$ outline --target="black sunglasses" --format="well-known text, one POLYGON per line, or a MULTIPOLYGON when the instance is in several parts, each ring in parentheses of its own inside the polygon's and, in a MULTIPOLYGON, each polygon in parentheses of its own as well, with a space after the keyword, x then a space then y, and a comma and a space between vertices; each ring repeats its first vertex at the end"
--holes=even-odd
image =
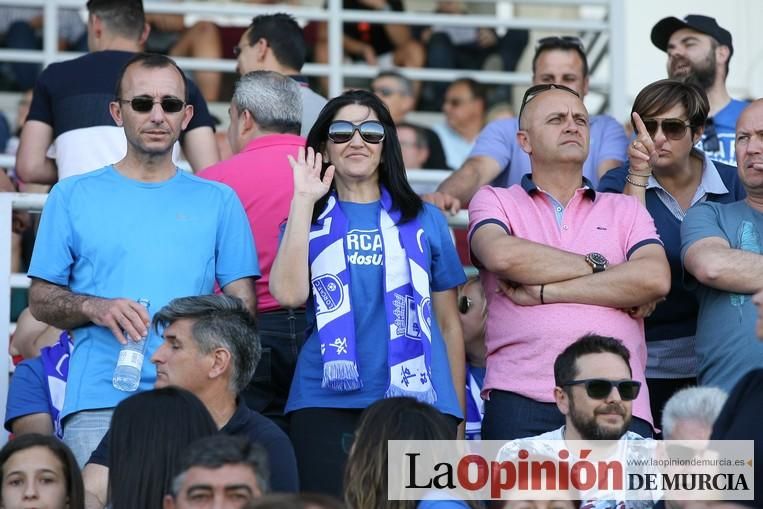
POLYGON ((328 133, 328 139, 335 143, 345 143, 350 141, 357 130, 360 134, 361 138, 366 142, 372 144, 377 144, 383 142, 385 135, 384 127, 380 122, 372 120, 362 122, 361 124, 354 124, 348 121, 341 120, 330 123, 328 133))
POLYGON ((580 38, 573 36, 549 36, 538 40, 536 44, 536 52, 540 49, 550 46, 561 48, 570 48, 574 47, 585 53, 585 48, 580 38))
POLYGON ((571 93, 580 99, 580 95, 574 90, 568 87, 554 83, 546 83, 532 86, 528 88, 523 97, 518 118, 521 124, 521 117, 526 105, 534 98, 538 95, 549 90, 556 89, 562 90, 571 93))
POLYGON ((720 144, 716 128, 712 118, 708 118, 705 123, 705 127, 702 139, 702 147, 705 152, 718 152, 720 149, 720 144))
POLYGON ((180 99, 172 97, 165 97, 158 101, 148 96, 138 96, 130 100, 126 99, 118 99, 119 104, 129 103, 134 111, 144 113, 151 111, 154 104, 160 104, 164 112, 169 113, 176 113, 181 111, 185 105, 185 102, 180 99))
POLYGON ((461 295, 458 299, 457 303, 459 312, 462 314, 466 314, 472 306, 472 299, 465 295, 461 295))
POLYGON ((685 136, 687 129, 692 126, 687 122, 678 118, 658 119, 647 119, 649 118, 643 120, 644 125, 651 138, 654 139, 658 130, 658 127, 661 127, 663 134, 668 138, 672 140, 680 140, 685 136))
POLYGON ((617 387, 622 401, 633 401, 638 395, 640 390, 641 382, 633 380, 612 381, 604 379, 585 379, 583 380, 577 380, 565 383, 563 386, 568 386, 584 384, 587 394, 590 398, 598 400, 605 399, 611 392, 613 386, 617 387))

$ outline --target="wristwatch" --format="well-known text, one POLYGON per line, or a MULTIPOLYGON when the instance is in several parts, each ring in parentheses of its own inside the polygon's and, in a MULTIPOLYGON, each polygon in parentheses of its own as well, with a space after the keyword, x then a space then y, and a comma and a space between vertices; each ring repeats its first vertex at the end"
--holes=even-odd
POLYGON ((594 273, 603 272, 608 266, 608 261, 606 257, 599 253, 595 252, 591 252, 586 255, 585 260, 592 268, 594 273))

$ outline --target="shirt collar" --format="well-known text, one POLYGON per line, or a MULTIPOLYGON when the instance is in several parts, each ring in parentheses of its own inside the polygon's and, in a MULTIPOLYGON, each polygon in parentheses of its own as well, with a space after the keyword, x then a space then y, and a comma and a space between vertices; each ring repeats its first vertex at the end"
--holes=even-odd
POLYGON ((251 140, 242 151, 242 153, 259 149, 275 145, 290 144, 294 144, 304 146, 305 142, 305 138, 295 134, 283 134, 278 133, 274 134, 267 134, 251 140))
MULTIPOLYGON (((724 195, 730 192, 724 183, 714 163, 705 152, 695 147, 691 150, 703 159, 703 166, 701 180, 698 187, 703 190, 706 194, 724 195)), ((650 176, 647 185, 647 189, 653 189, 655 188, 664 189, 652 174, 650 176)))
MULTIPOLYGON (((529 194, 541 191, 532 180, 532 173, 528 173, 523 175, 520 186, 529 194)), ((578 189, 584 189, 583 194, 592 200, 595 200, 596 194, 593 184, 584 176, 582 176, 582 186, 578 189)))

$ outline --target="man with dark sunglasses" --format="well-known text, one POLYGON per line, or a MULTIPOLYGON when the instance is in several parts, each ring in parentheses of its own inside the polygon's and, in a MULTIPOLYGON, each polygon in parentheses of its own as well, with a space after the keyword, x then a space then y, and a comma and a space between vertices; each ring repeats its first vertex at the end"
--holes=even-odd
MULTIPOLYGON (((581 172, 589 147, 589 115, 576 91, 562 85, 546 84, 529 88, 520 109, 518 141, 532 162, 532 174, 523 176, 522 184, 508 188, 484 186, 470 202, 468 236, 473 263, 479 268, 486 295, 494 295, 488 300, 487 347, 487 372, 483 393, 487 395, 482 439, 513 439, 548 431, 561 425, 561 417, 551 399, 553 383, 551 366, 557 354, 573 341, 589 331, 620 338, 631 353, 635 379, 643 383, 646 354, 643 319, 670 289, 670 273, 665 253, 647 210, 635 198, 609 193, 597 193, 581 172)), ((646 390, 642 390, 634 405, 637 423, 642 434, 650 435, 652 419, 646 390)))
MULTIPOLYGON (((524 175, 530 173, 532 168, 529 156, 523 151, 517 139, 519 128, 517 117, 497 120, 488 124, 479 135, 469 156, 460 168, 439 185, 437 192, 425 195, 424 199, 433 203, 442 209, 454 213, 466 206, 480 187, 488 184, 499 187, 507 187, 520 183, 524 175)), ((539 41, 533 59, 533 85, 557 83, 572 89, 582 98, 587 94, 589 77, 586 55, 582 42, 577 37, 548 37, 539 41)), ((628 141, 623 128, 618 121, 607 115, 595 115, 590 117, 591 146, 588 155, 583 164, 583 175, 596 185, 600 176, 613 168, 620 166, 625 161, 628 141)))
MULTIPOLYGON (((118 76, 125 63, 142 48, 148 35, 142 1, 106 0, 89 0, 87 4, 89 15, 87 28, 90 53, 76 59, 51 64, 41 74, 35 87, 27 121, 24 126, 17 155, 17 170, 21 178, 28 183, 52 184, 61 179, 97 169, 121 159, 126 154, 126 139, 121 127, 117 126, 109 114, 109 103, 112 99, 118 76), (53 156, 49 150, 52 144, 55 148, 53 156)), ((195 85, 189 81, 187 97, 181 98, 193 106, 194 113, 181 139, 184 155, 195 172, 219 161, 219 155, 214 137, 214 122, 207 109, 206 103, 195 85)))
POLYGON ((731 33, 717 24, 716 19, 708 16, 691 14, 681 19, 670 17, 662 19, 652 28, 651 41, 658 48, 667 53, 667 73, 670 78, 678 79, 689 78, 696 81, 705 91, 709 99, 710 109, 701 141, 696 144, 712 159, 735 167, 734 137, 735 127, 738 116, 748 103, 731 98, 726 87, 726 80, 729 70, 729 63, 734 51, 731 33))
POLYGON ((112 375, 123 344, 145 338, 146 344, 139 390, 152 387, 157 370, 147 361, 162 341, 149 327, 149 311, 136 300, 146 297, 155 311, 175 297, 213 293, 216 283, 224 293, 241 298, 253 314, 256 304, 253 279, 260 276, 254 242, 241 202, 229 187, 201 179, 176 167, 172 160, 172 148, 193 114, 193 106, 186 104, 185 75, 170 58, 157 54, 137 54, 124 66, 110 110, 116 124, 124 127, 128 153, 122 160, 94 171, 68 178, 54 186, 44 208, 28 276, 32 277, 28 308, 37 319, 61 329, 72 330, 77 340, 70 361, 62 418, 64 439, 82 466, 107 429, 113 408, 129 394, 112 386, 112 375))
MULTIPOLYGON (((643 388, 641 382, 633 379, 630 350, 619 340, 612 337, 588 334, 573 342, 557 356, 553 367, 555 384, 553 395, 556 407, 565 420, 561 427, 536 436, 522 437, 528 439, 509 442, 500 450, 499 459, 515 458, 520 447, 525 448, 534 441, 538 441, 533 454, 542 453, 551 458, 556 458, 565 441, 593 441, 602 440, 627 442, 644 440, 645 437, 633 431, 632 420, 633 403, 643 388)), ((583 501, 580 506, 593 509, 638 508, 651 508, 655 504, 650 500, 628 501, 595 498, 596 491, 581 494, 590 498, 583 501)), ((627 455, 631 457, 639 453, 635 449, 627 455)))

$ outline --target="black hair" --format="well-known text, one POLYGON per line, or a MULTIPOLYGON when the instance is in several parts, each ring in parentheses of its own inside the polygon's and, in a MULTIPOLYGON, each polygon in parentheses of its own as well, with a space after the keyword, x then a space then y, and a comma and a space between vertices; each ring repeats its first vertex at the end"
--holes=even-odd
POLYGON ((184 91, 183 100, 188 103, 188 82, 184 73, 173 59, 161 54, 153 53, 137 53, 130 58, 121 69, 116 82, 115 97, 117 100, 122 99, 122 83, 127 70, 132 64, 138 64, 145 68, 150 68, 150 69, 174 67, 182 78, 184 91))
POLYGON ((142 2, 141 0, 89 0, 86 4, 89 14, 98 16, 109 31, 126 38, 139 40, 144 31, 145 23, 145 15, 142 2))
POLYGON ((620 340, 610 337, 593 334, 587 334, 577 340, 566 348, 556 359, 554 365, 554 371, 555 383, 557 387, 562 387, 566 384, 574 380, 577 375, 577 367, 576 362, 579 357, 589 354, 604 353, 611 353, 620 356, 628 367, 629 371, 632 376, 632 371, 630 365, 630 354, 628 350, 620 340))
POLYGON ((583 69, 583 78, 589 77, 589 69, 586 55, 583 48, 582 43, 577 37, 548 37, 540 40, 536 48, 532 63, 532 68, 533 74, 535 74, 537 61, 543 52, 556 50, 567 51, 573 51, 577 53, 582 61, 583 69))
POLYGON ((218 429, 204 404, 192 393, 178 387, 167 387, 135 394, 119 403, 114 412, 109 433, 110 452, 109 463, 109 497, 112 509, 132 509, 140 507, 161 507, 164 495, 169 491, 183 451, 198 438, 216 434, 218 429))
POLYGON ((303 35, 302 29, 291 15, 283 13, 261 15, 254 17, 247 31, 249 44, 253 46, 260 39, 265 39, 272 50, 275 57, 281 65, 299 71, 305 63, 307 50, 303 35))
MULTIPOLYGON (((34 447, 46 447, 61 463, 63 468, 69 509, 84 509, 85 498, 83 482, 80 470, 74 455, 66 445, 54 436, 32 433, 19 436, 7 442, 0 452, 0 474, 5 477, 3 470, 7 461, 16 453, 34 447)), ((0 502, 3 497, 2 490, 5 483, 0 481, 0 502)))
POLYGON ((463 84, 467 86, 472 96, 472 98, 481 100, 485 109, 487 106, 487 88, 481 83, 471 78, 459 78, 452 82, 450 86, 453 86, 457 84, 463 84))
MULTIPOLYGON (((374 93, 364 90, 351 90, 330 100, 321 111, 307 137, 306 147, 312 147, 317 152, 323 153, 328 141, 327 135, 329 126, 339 110, 346 106, 355 104, 367 107, 375 113, 384 128, 385 135, 382 145, 382 155, 379 167, 379 183, 387 189, 392 200, 393 207, 401 212, 401 222, 411 221, 423 208, 423 201, 413 190, 408 181, 394 122, 385 104, 374 93)), ((329 198, 330 192, 316 202, 313 212, 313 223, 323 211, 329 198)), ((323 174, 328 166, 324 161, 323 174)), ((332 181, 332 189, 336 186, 332 181)))

